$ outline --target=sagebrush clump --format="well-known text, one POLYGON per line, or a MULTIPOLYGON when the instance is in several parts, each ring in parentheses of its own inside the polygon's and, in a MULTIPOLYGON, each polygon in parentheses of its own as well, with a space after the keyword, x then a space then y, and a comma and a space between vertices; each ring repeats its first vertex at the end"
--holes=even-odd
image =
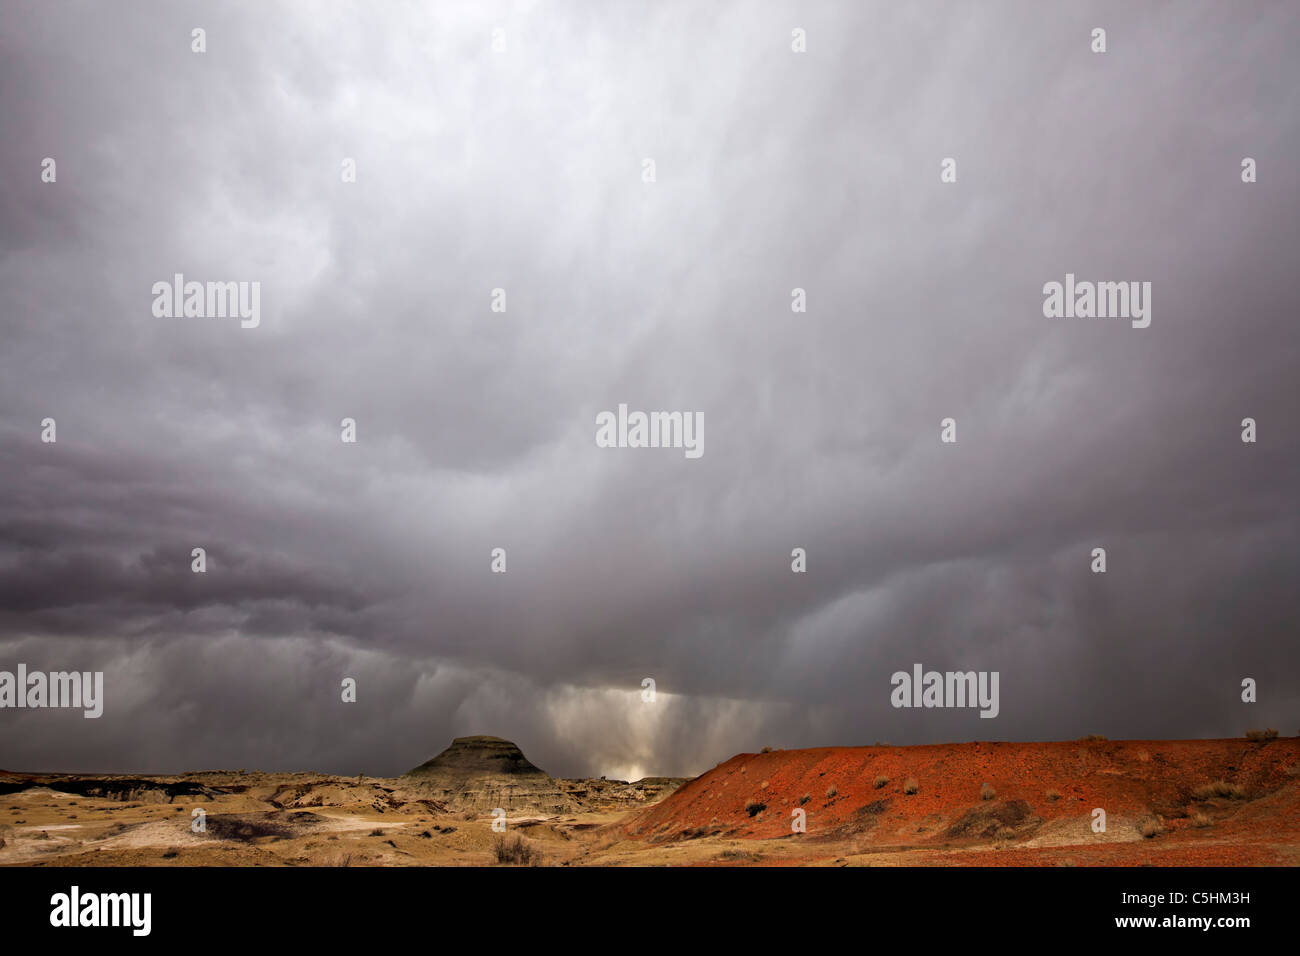
POLYGON ((500 835, 495 838, 493 849, 497 864, 507 863, 512 864, 534 864, 539 862, 539 856, 537 852, 528 841, 518 834, 500 835))
POLYGON ((1203 801, 1218 797, 1230 799, 1245 799, 1245 790, 1238 785, 1220 779, 1200 786, 1193 791, 1193 798, 1199 801, 1203 801))

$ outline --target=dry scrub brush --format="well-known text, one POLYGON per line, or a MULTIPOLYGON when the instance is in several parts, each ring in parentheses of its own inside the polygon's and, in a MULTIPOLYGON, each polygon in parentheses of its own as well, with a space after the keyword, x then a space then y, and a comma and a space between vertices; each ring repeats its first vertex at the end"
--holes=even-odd
POLYGON ((539 865, 541 861, 540 853, 528 841, 518 834, 499 835, 495 838, 493 848, 497 864, 512 864, 539 865))

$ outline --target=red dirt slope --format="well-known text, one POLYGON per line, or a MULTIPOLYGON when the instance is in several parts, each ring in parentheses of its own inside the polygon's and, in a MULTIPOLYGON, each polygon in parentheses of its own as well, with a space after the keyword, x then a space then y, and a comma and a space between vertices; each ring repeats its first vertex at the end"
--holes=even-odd
POLYGON ((623 827, 628 836, 657 843, 703 837, 792 838, 792 809, 805 810, 807 832, 793 838, 808 842, 849 840, 860 851, 925 849, 925 862, 1025 863, 1016 853, 1068 847, 1082 851, 1078 861, 1115 864, 1134 862, 1134 850, 1159 851, 1169 864, 1300 863, 1300 737, 1261 742, 1242 740, 1049 742, 1045 743, 973 743, 904 747, 824 748, 738 755, 678 789, 671 797, 635 815, 623 827), (1208 797, 1195 791, 1219 780, 1241 789, 1208 797), (1091 827, 1094 807, 1106 810, 1106 833, 1095 833, 1091 827), (978 854, 975 861, 966 850, 995 847, 1010 854, 978 854), (909 777, 919 785, 915 794, 904 792, 909 777), (991 786, 993 795, 982 798, 983 784, 991 786), (1149 840, 1141 829, 1158 831, 1149 840))

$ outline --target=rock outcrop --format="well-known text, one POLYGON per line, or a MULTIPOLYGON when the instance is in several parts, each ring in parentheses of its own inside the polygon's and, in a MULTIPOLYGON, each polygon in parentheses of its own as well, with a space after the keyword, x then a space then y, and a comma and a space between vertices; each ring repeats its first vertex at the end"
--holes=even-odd
POLYGON ((509 812, 530 810, 542 813, 566 812, 575 809, 575 801, 546 773, 531 763, 514 743, 491 735, 456 738, 446 750, 403 775, 400 782, 405 787, 418 791, 455 809, 487 811, 500 807, 509 812))

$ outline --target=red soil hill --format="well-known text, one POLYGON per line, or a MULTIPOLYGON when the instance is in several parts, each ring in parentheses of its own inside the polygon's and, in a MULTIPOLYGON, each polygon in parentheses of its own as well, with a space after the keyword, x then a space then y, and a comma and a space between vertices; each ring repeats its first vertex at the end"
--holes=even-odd
POLYGON ((1161 849, 1177 850, 1186 842, 1186 860, 1169 858, 1168 863, 1300 863, 1300 737, 1273 740, 1095 741, 1028 743, 972 743, 901 747, 818 748, 738 755, 678 789, 672 796, 632 817, 623 827, 630 837, 657 842, 714 835, 747 838, 792 838, 811 842, 851 838, 858 847, 939 850, 931 862, 956 862, 940 858, 943 850, 995 844, 1009 850, 1068 846, 1090 850, 1110 846, 1095 862, 1124 863, 1115 853, 1132 853, 1134 843, 1156 847, 1142 830, 1155 830, 1161 849), (792 836, 792 810, 803 808, 808 832, 792 836), (1106 834, 1092 830, 1093 808, 1106 810, 1106 834), (916 781, 916 793, 906 793, 908 781, 916 781))

